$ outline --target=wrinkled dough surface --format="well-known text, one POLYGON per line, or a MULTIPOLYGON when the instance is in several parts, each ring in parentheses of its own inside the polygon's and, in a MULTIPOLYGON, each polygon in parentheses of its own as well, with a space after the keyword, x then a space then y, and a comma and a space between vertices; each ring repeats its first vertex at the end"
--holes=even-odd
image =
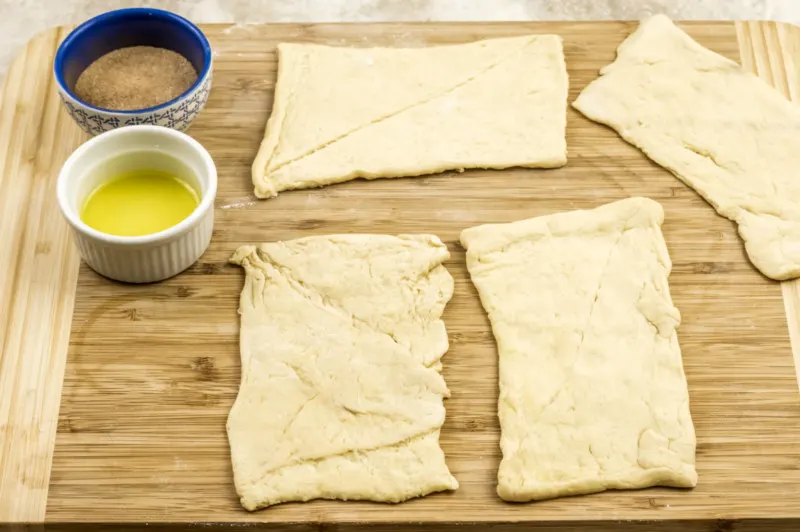
POLYGON ((755 76, 742 70, 739 65, 699 45, 664 16, 660 15, 644 21, 634 33, 620 45, 616 60, 601 70, 601 76, 584 90, 574 103, 574 107, 589 118, 612 127, 627 141, 639 148, 649 157, 672 172, 709 202, 719 214, 736 222, 750 260, 758 270, 772 279, 783 280, 800 276, 800 180, 795 177, 800 164, 800 109, 755 76))
POLYGON ((240 298, 242 377, 240 389, 227 423, 236 488, 244 507, 251 510, 282 502, 318 498, 360 499, 393 502, 457 487, 438 444, 439 430, 444 420, 443 398, 450 394, 439 371, 441 358, 449 346, 441 315, 453 292, 453 279, 441 264, 450 254, 438 238, 427 235, 333 235, 241 247, 230 260, 246 269, 245 285, 240 298))
POLYGON ((467 250, 467 266, 491 322, 499 353, 501 447, 503 456, 498 473, 498 495, 508 501, 527 501, 617 489, 642 488, 655 485, 688 487, 696 485, 695 439, 676 329, 681 317, 671 301, 667 280, 672 265, 660 229, 664 214, 659 204, 646 198, 631 198, 586 211, 574 211, 504 224, 478 226, 462 231, 461 242, 467 250))
POLYGON ((562 166, 566 161, 566 102, 568 81, 560 37, 544 35, 485 40, 467 44, 408 49, 335 47, 301 44, 280 44, 278 80, 273 111, 268 122, 264 139, 251 169, 257 197, 271 197, 283 190, 316 187, 361 177, 366 179, 422 175, 453 169, 562 166))

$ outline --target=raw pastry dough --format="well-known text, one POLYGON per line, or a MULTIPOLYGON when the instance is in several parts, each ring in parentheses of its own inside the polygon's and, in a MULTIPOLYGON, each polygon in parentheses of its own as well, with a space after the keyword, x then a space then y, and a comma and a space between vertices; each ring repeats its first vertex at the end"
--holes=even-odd
POLYGON ((252 166, 252 177, 257 197, 275 196, 281 190, 315 187, 360 178, 412 176, 464 168, 557 167, 566 164, 566 104, 568 81, 560 37, 551 34, 480 41, 469 44, 410 49, 333 47, 308 44, 280 44, 278 80, 273 108, 259 152, 252 166))
POLYGON ((735 63, 699 45, 664 16, 658 15, 645 21, 619 48, 616 61, 601 70, 601 77, 587 87, 573 104, 576 109, 591 119, 611 126, 625 139, 694 189, 722 215, 736 222, 751 261, 765 276, 778 280, 800 277, 800 180, 796 176, 800 163, 800 109, 752 74, 745 72, 735 63))
POLYGON ((246 279, 240 300, 242 377, 240 389, 227 423, 236 489, 243 506, 251 510, 287 501, 303 501, 316 498, 357 499, 396 502, 437 491, 455 489, 459 486, 448 470, 437 439, 445 414, 442 398, 450 394, 439 371, 439 360, 449 347, 441 315, 453 292, 453 279, 441 263, 450 256, 445 246, 433 235, 345 235, 315 237, 239 248, 230 261, 245 267, 246 279))
POLYGON ((499 350, 500 384, 499 412, 503 458, 498 471, 498 494, 505 500, 524 501, 618 489, 631 489, 659 485, 689 487, 696 485, 695 440, 676 329, 681 317, 670 299, 667 278, 672 267, 660 229, 664 214, 660 204, 645 198, 630 198, 591 210, 562 213, 505 224, 479 226, 462 231, 461 242, 467 250, 467 266, 490 319, 499 350))

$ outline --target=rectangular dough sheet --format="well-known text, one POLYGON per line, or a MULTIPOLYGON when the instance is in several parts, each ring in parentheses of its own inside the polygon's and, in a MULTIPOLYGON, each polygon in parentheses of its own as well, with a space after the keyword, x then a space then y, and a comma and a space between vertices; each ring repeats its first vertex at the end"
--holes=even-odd
POLYGON ((333 235, 240 247, 230 261, 243 267, 247 274, 240 300, 242 375, 240 389, 227 423, 236 491, 248 511, 288 501, 304 501, 317 498, 398 502, 437 491, 457 489, 458 483, 448 470, 438 439, 445 415, 442 399, 450 394, 440 373, 440 359, 449 347, 441 315, 453 292, 453 279, 442 264, 450 254, 438 238, 430 235, 333 235))
POLYGON ((742 70, 739 65, 699 45, 662 14, 643 21, 635 32, 619 46, 616 61, 600 70, 601 76, 584 90, 574 103, 574 107, 589 118, 612 127, 627 141, 639 148, 650 158, 673 173, 710 203, 719 214, 736 222, 750 260, 765 276, 778 280, 800 277, 800 107, 791 103, 757 77, 742 70))
POLYGON ((370 179, 420 175, 467 168, 556 167, 566 164, 565 130, 568 81, 561 40, 556 35, 532 35, 521 37, 493 39, 464 44, 416 48, 356 48, 284 43, 278 45, 279 67, 273 108, 262 143, 252 166, 252 179, 257 197, 271 197, 284 190, 316 187, 358 178, 370 179))
POLYGON ((658 485, 684 487, 695 486, 695 436, 689 409, 689 400, 676 331, 681 316, 671 302, 667 279, 672 267, 660 229, 664 217, 660 204, 645 198, 630 198, 591 210, 562 213, 505 224, 479 226, 462 231, 461 242, 467 250, 467 266, 491 322, 499 353, 501 447, 503 456, 498 473, 498 495, 508 501, 526 501, 597 492, 609 489, 635 489, 658 485))

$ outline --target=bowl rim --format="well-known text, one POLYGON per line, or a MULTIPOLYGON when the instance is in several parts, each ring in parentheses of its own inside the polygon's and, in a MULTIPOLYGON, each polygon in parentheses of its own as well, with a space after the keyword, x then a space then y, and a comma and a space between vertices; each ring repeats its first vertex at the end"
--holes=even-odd
POLYGON ((212 68, 213 54, 209 41, 201 30, 189 20, 175 13, 161 9, 145 7, 146 8, 126 8, 109 11, 88 19, 72 30, 60 44, 57 50, 53 65, 54 77, 60 90, 74 100, 89 109, 105 113, 128 115, 135 115, 153 112, 164 109, 187 97, 204 83, 212 68), (196 81, 185 91, 175 98, 159 105, 146 108, 130 110, 117 110, 94 106, 81 99, 72 91, 68 88, 61 74, 66 56, 66 48, 79 37, 99 25, 115 19, 128 17, 133 14, 148 14, 185 27, 197 39, 203 50, 203 70, 199 73, 196 81))
POLYGON ((56 191, 59 208, 67 221, 75 230, 96 241, 121 246, 138 246, 152 244, 159 244, 180 236, 194 227, 209 210, 213 210, 218 186, 218 177, 215 164, 206 149, 197 141, 188 135, 167 127, 155 125, 132 125, 109 130, 91 138, 70 154, 58 174, 56 191), (185 142, 200 155, 209 173, 209 186, 201 196, 199 203, 192 213, 177 224, 156 233, 137 236, 126 236, 114 235, 97 230, 84 223, 67 200, 67 183, 74 172, 73 168, 94 145, 111 136, 119 136, 142 132, 146 134, 174 136, 179 142, 185 142))

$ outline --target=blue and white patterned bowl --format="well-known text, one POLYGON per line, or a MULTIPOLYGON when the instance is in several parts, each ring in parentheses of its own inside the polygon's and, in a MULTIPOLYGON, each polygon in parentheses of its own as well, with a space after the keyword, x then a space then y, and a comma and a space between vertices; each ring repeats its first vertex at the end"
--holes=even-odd
POLYGON ((166 11, 149 8, 132 8, 107 12, 85 22, 72 31, 58 48, 54 63, 54 73, 60 97, 66 109, 79 126, 92 136, 118 127, 143 124, 158 125, 181 131, 186 130, 205 105, 211 88, 212 76, 212 52, 208 41, 199 28, 184 18, 166 11), (161 105, 139 110, 123 111, 106 109, 93 106, 77 98, 73 90, 79 76, 94 60, 115 49, 139 45, 145 45, 170 49, 184 56, 199 73, 198 80, 182 95, 161 105))

